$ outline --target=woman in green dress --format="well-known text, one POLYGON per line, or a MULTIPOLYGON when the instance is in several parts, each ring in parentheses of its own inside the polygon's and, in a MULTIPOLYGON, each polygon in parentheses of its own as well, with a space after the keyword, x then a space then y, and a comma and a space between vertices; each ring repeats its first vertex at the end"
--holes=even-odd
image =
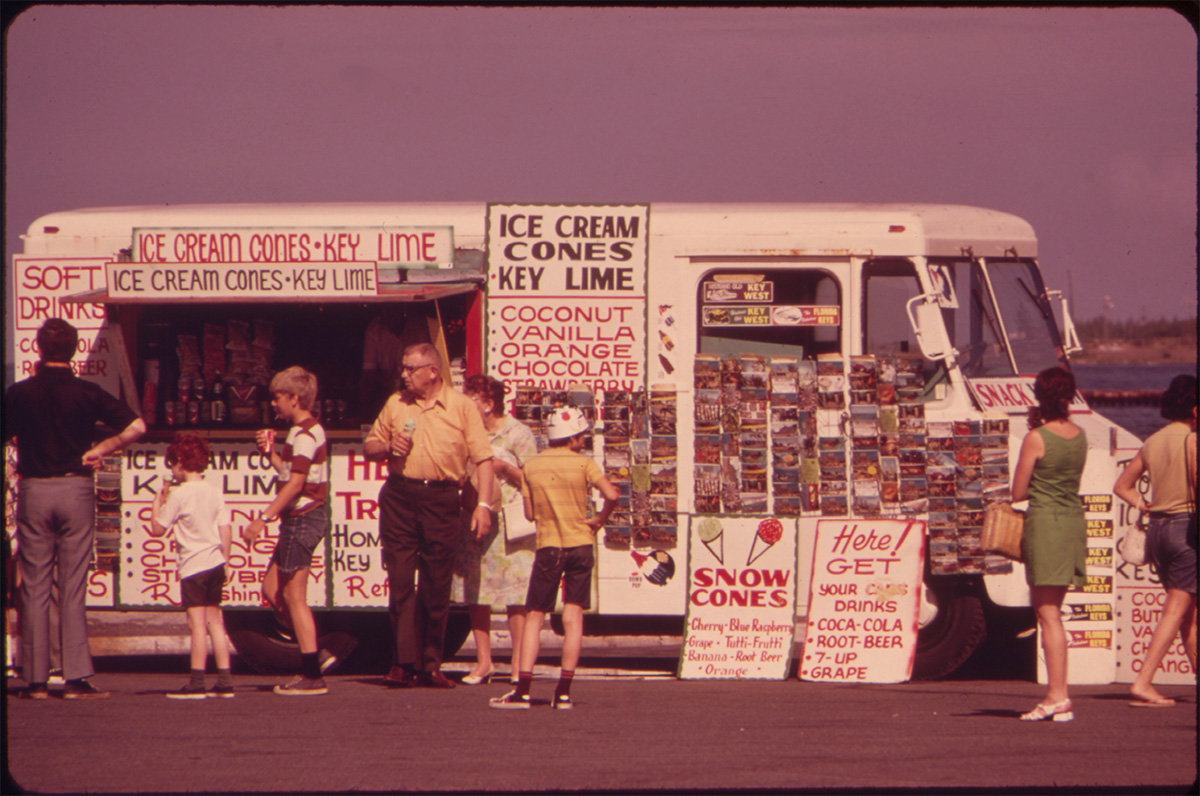
POLYGON ((1067 635, 1062 622, 1061 607, 1070 585, 1084 586, 1087 545, 1086 526, 1079 488, 1089 445, 1083 431, 1071 421, 1069 407, 1076 391, 1074 376, 1066 370, 1055 366, 1039 373, 1033 386, 1038 405, 1029 410, 1030 432, 1024 437, 1013 477, 1012 500, 1029 500, 1022 543, 1027 579, 1042 638, 1048 682, 1046 697, 1031 711, 1020 716, 1025 721, 1072 721, 1073 713, 1067 690, 1067 635))

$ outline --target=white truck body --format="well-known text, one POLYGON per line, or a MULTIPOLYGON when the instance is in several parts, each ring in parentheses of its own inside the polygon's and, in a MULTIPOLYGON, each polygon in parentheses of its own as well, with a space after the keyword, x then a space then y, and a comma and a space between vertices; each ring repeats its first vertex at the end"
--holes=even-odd
MULTIPOLYGON (((1015 216, 980 208, 940 205, 419 203, 170 206, 91 209, 50 214, 32 223, 13 265, 10 359, 19 380, 33 371, 35 330, 47 317, 66 317, 82 329, 78 372, 142 407, 146 324, 169 325, 175 316, 214 322, 271 311, 278 337, 330 320, 324 335, 343 344, 346 359, 356 364, 366 317, 387 303, 436 303, 442 329, 460 329, 446 353, 466 370, 498 376, 514 387, 512 412, 536 424, 531 398, 571 392, 596 410, 596 457, 623 453, 621 392, 674 401, 671 441, 644 434, 654 448, 651 519, 625 501, 619 520, 633 527, 601 533, 593 612, 602 616, 683 616, 687 611, 688 528, 694 514, 781 516, 796 535, 796 615, 805 620, 816 524, 832 507, 849 517, 930 519, 922 618, 929 640, 918 653, 918 671, 933 677, 956 668, 980 644, 984 595, 996 606, 1028 606, 1023 569, 977 550, 981 497, 1004 500, 1024 429, 1034 374, 1066 360, 1074 338, 1069 316, 1042 283, 1033 228, 1015 216), (910 441, 958 423, 977 466, 981 443, 999 447, 986 489, 979 468, 958 471, 959 494, 945 493, 931 518, 927 453, 897 480, 894 461, 869 472, 871 500, 859 501, 853 409, 875 402, 873 417, 896 418, 896 404, 841 379, 812 412, 815 432, 793 459, 762 456, 761 471, 733 456, 744 501, 705 493, 702 462, 698 363, 757 356, 769 361, 838 363, 847 378, 856 362, 872 369, 916 360, 921 395, 907 394, 910 441), (842 486, 814 454, 817 439, 842 438, 842 486), (661 584, 647 580, 642 564, 653 551, 666 552, 678 569, 661 584), (1005 427, 1004 438, 978 441, 981 430, 1005 427)), ((1089 457, 1082 488, 1089 522, 1089 586, 1068 595, 1073 681, 1132 680, 1130 612, 1119 606, 1121 588, 1152 590, 1143 573, 1120 578, 1114 547, 1131 518, 1110 487, 1140 442, 1077 399, 1075 418, 1089 436, 1089 457)), ((332 526, 325 554, 314 566, 313 606, 331 609, 386 608, 386 577, 380 565, 375 495, 385 473, 361 456, 361 430, 332 433, 332 526)), ((149 436, 122 455, 118 472, 120 516, 110 520, 107 559, 92 575, 91 606, 124 609, 174 606, 178 591, 170 549, 146 534, 147 514, 172 429, 158 422, 149 436)), ((250 429, 198 428, 215 450, 209 478, 220 478, 239 525, 270 499, 274 477, 254 450, 250 429)), ((254 607, 271 545, 236 546, 226 605, 254 607)), ((616 478, 627 473, 634 458, 604 463, 616 478)))

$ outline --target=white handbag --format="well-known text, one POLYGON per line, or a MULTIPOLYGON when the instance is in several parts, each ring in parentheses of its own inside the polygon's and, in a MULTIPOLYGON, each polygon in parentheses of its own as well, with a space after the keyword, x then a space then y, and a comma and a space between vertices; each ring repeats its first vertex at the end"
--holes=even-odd
POLYGON ((527 539, 536 534, 536 526, 534 521, 526 519, 524 511, 524 501, 518 493, 516 499, 504 505, 503 510, 503 516, 505 535, 506 540, 511 543, 519 542, 527 539))
POLYGON ((1143 566, 1146 562, 1146 533, 1143 524, 1143 516, 1139 515, 1136 523, 1129 528, 1118 547, 1118 551, 1123 559, 1128 563, 1135 566, 1143 566))

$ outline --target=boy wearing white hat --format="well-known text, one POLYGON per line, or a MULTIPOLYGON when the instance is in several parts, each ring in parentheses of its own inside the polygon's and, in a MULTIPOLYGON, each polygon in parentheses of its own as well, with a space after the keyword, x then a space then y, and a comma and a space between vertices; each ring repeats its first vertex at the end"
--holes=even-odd
POLYGON ((591 583, 595 537, 617 504, 619 493, 592 457, 582 453, 589 422, 577 409, 556 408, 547 423, 549 448, 525 462, 522 492, 525 513, 537 526, 537 551, 526 600, 528 614, 521 643, 520 669, 516 689, 488 702, 491 707, 501 709, 529 709, 533 667, 539 652, 540 633, 546 614, 553 611, 560 581, 564 582, 563 617, 564 633, 560 677, 551 706, 557 709, 571 709, 570 688, 582 645, 583 611, 590 607, 591 583), (600 490, 605 502, 598 515, 587 517, 589 494, 592 487, 600 490))

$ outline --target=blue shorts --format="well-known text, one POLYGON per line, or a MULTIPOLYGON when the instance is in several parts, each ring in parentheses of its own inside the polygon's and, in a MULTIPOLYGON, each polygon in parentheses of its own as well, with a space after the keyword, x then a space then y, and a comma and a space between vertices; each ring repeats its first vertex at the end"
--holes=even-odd
POLYGON ((327 525, 327 514, 324 506, 318 506, 304 513, 293 515, 281 521, 279 538, 271 559, 281 573, 291 573, 311 567, 313 553, 324 538, 327 525))
POLYGON ((526 609, 547 613, 554 611, 560 581, 564 583, 563 602, 578 605, 585 609, 590 608, 591 585, 591 574, 594 564, 594 552, 592 544, 568 548, 544 547, 537 550, 530 578, 526 601, 526 609))
POLYGON ((1196 514, 1181 513, 1176 515, 1151 516, 1147 529, 1146 547, 1147 561, 1152 564, 1164 588, 1183 590, 1193 595, 1197 593, 1197 549, 1188 543, 1189 535, 1193 538, 1196 532, 1196 514))

